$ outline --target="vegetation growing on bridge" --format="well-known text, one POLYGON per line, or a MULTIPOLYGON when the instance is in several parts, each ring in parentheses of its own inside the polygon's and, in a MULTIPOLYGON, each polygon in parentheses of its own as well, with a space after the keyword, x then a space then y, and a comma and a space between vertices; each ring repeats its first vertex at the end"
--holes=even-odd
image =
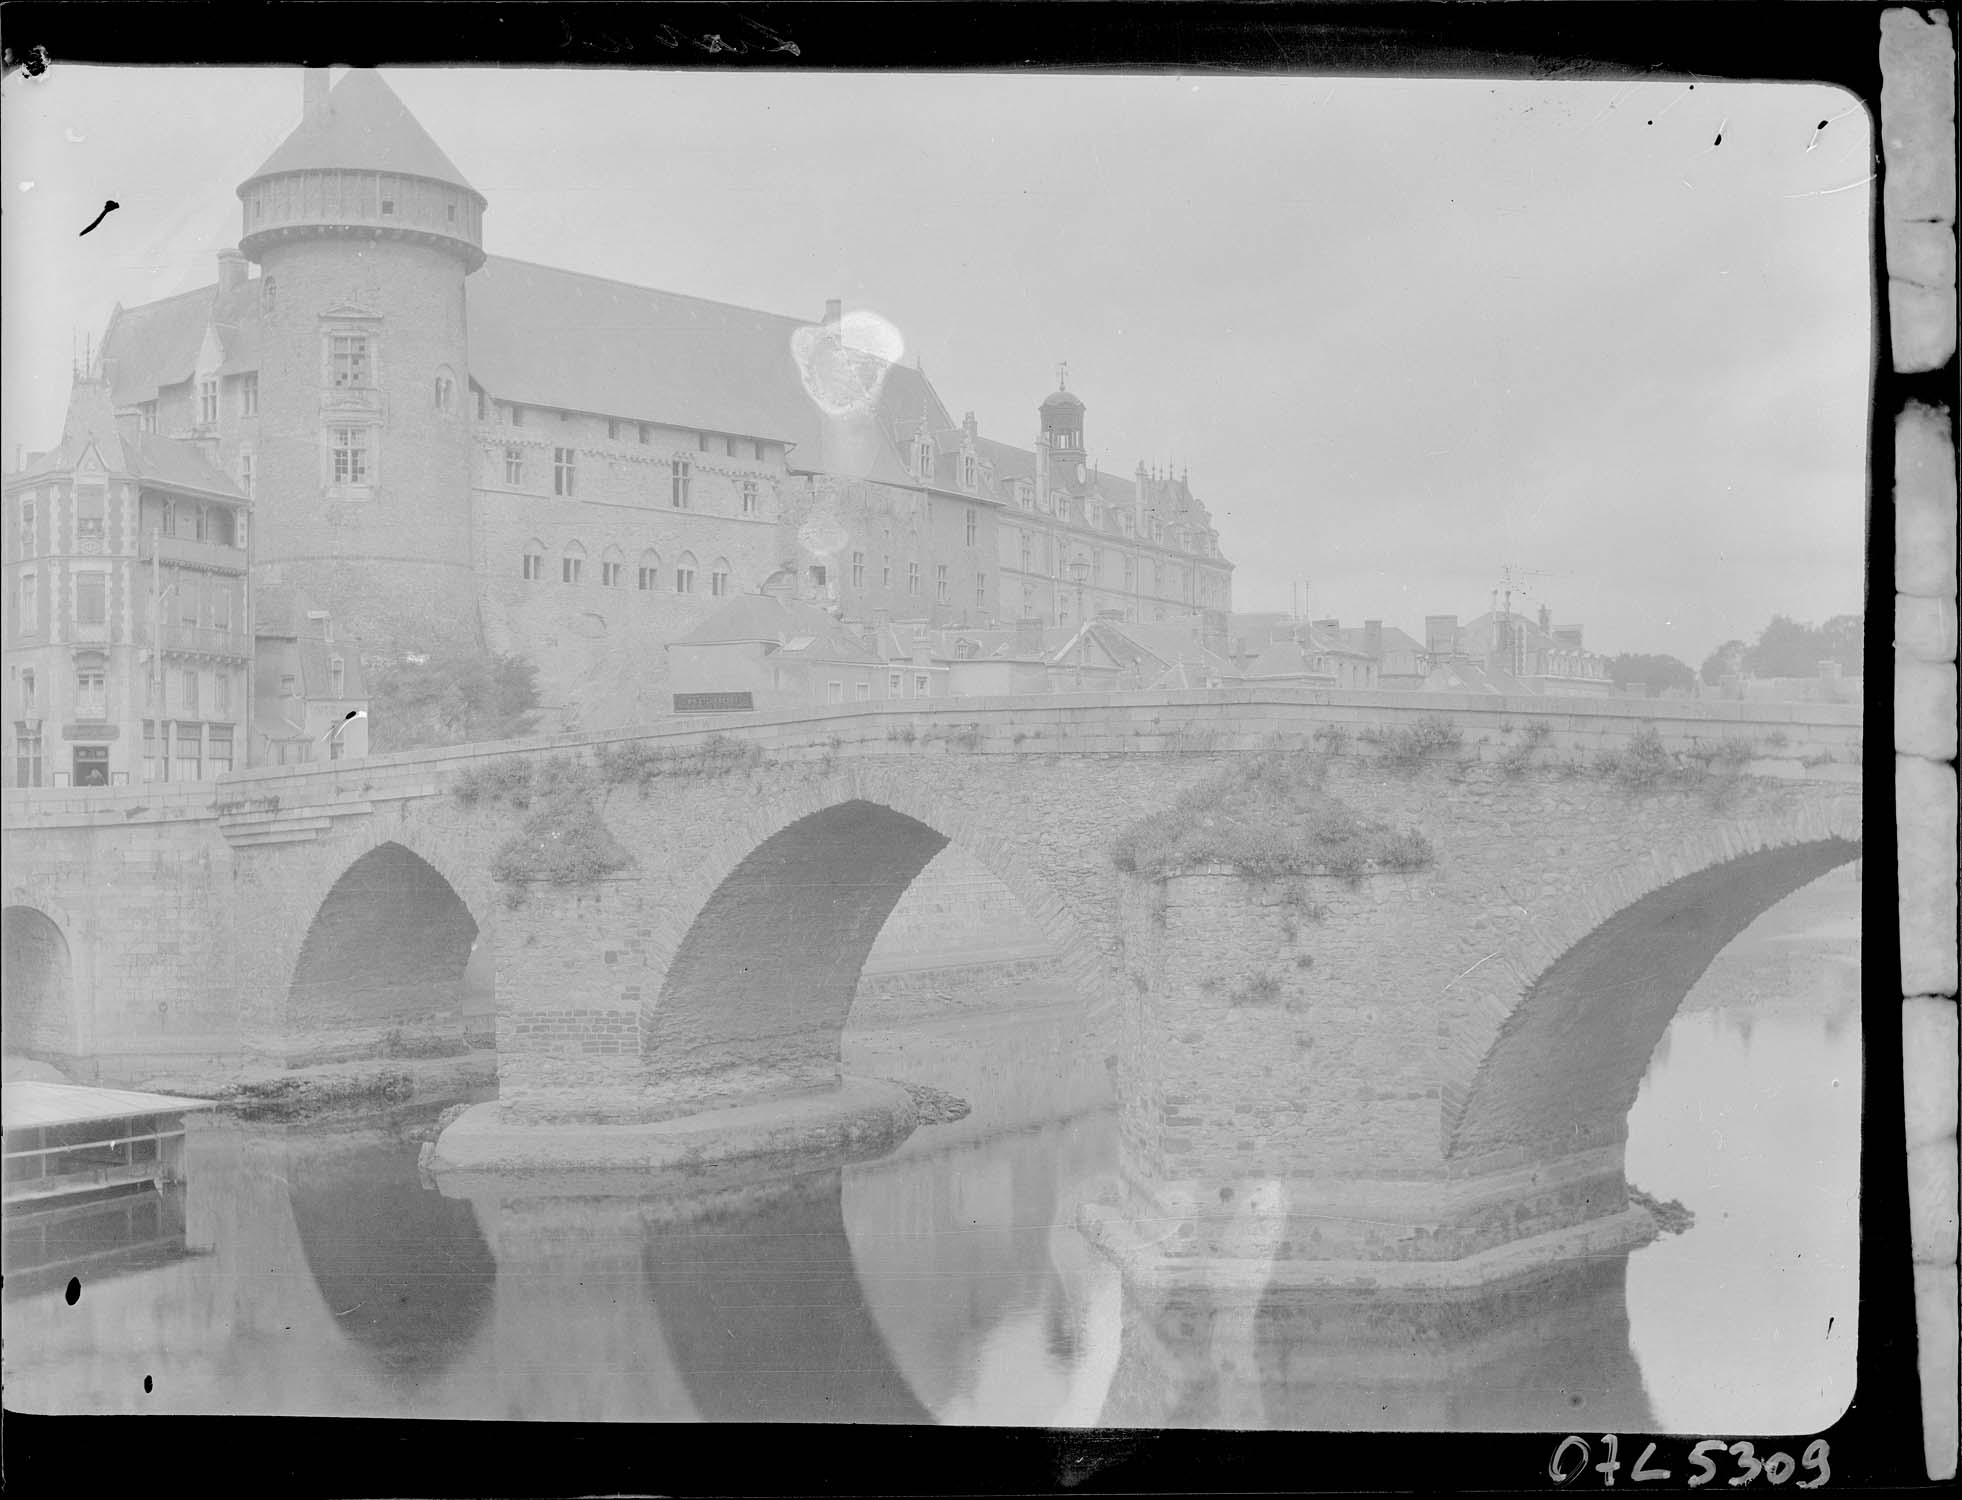
POLYGON ((1360 732, 1359 739, 1377 748, 1380 759, 1400 769, 1414 769, 1439 752, 1456 750, 1463 742, 1462 730, 1445 717, 1433 714, 1423 716, 1412 725, 1387 728, 1369 727, 1360 732))
POLYGON ((671 746, 635 741, 600 747, 591 762, 560 754, 543 759, 501 759, 470 768, 457 779, 452 792, 464 807, 506 806, 532 815, 493 855, 492 876, 505 886, 508 902, 520 903, 530 881, 567 885, 590 884, 632 864, 631 857, 606 828, 600 808, 611 788, 634 785, 645 795, 652 782, 665 777, 719 777, 762 764, 762 747, 730 736, 716 735, 691 745, 671 746))
POLYGON ((467 651, 420 659, 406 658, 369 667, 371 753, 380 754, 409 749, 522 738, 534 732, 538 708, 535 665, 519 657, 467 651))
POLYGON ((1324 873, 1356 878, 1372 871, 1406 871, 1429 867, 1435 852, 1420 831, 1365 817, 1327 792, 1325 756, 1299 742, 1277 742, 1181 794, 1169 808, 1137 822, 1118 836, 1111 853, 1119 870, 1157 878, 1208 865, 1225 864, 1250 877, 1324 873))

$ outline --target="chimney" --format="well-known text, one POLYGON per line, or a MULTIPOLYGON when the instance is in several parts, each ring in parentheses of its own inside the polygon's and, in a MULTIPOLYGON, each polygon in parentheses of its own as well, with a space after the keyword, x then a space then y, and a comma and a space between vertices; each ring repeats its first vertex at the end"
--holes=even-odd
POLYGON ((1014 648, 1019 655, 1041 655, 1043 648, 1043 621, 1039 618, 1024 617, 1017 620, 1015 626, 1014 648))
POLYGON ((1383 637, 1382 620, 1364 620, 1364 650, 1371 658, 1380 659, 1383 653, 1383 637))
POLYGON ((835 329, 840 325, 842 316, 842 304, 840 299, 828 299, 825 305, 824 326, 835 329))
POLYGON ((971 442, 976 439, 978 432, 978 425, 974 411, 967 411, 963 419, 963 431, 966 438, 971 442))
POLYGON ((1447 656, 1457 653, 1458 618, 1455 614, 1445 615, 1430 615, 1425 617, 1426 651, 1434 656, 1447 656))
POLYGON ((325 105, 328 96, 330 70, 325 67, 307 67, 303 74, 303 120, 311 116, 325 105))
POLYGON ((221 295, 232 291, 245 283, 248 278, 247 260, 237 248, 233 247, 217 250, 218 290, 221 295))

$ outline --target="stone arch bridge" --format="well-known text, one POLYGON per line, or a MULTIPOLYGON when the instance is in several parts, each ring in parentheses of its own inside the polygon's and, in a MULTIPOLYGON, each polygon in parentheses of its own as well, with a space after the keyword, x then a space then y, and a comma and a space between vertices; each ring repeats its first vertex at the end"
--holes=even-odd
POLYGON ((867 952, 910 881, 952 843, 1017 894, 1078 989, 1114 1073, 1124 1138, 1125 1185, 1085 1222, 1119 1259, 1165 1273, 1232 1262, 1234 1248, 1207 1228, 1249 1183, 1288 1207, 1262 1258, 1333 1278, 1366 1261, 1380 1278, 1483 1275, 1521 1241, 1632 1233, 1620 1153, 1628 1105, 1673 1009, 1718 951, 1771 904, 1861 852, 1861 713, 1848 708, 1234 689, 853 707, 235 773, 211 784, 6 794, 7 1024, 10 1046, 119 1078, 191 1057, 317 1060, 440 1043, 460 1029, 465 972, 494 970, 501 1109, 507 1122, 658 1120, 834 1086, 841 1033, 867 952), (1327 791, 1362 813, 1423 832, 1433 858, 1404 872, 1250 880, 1222 866, 1148 880, 1115 867, 1113 838, 1277 736, 1323 747, 1327 791), (1641 736, 1725 772, 1639 786, 1600 769, 1641 736), (1458 743, 1401 760, 1384 752, 1422 720, 1448 722, 1458 743), (580 879, 536 879, 556 864, 580 879))

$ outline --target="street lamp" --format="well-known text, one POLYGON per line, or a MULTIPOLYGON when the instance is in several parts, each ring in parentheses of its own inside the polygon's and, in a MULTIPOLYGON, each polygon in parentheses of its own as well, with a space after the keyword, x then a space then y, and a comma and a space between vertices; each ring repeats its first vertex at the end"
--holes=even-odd
POLYGON ((1088 561, 1080 557, 1070 560, 1069 571, 1076 588, 1079 625, 1076 683, 1076 688, 1081 692, 1083 685, 1084 660, 1087 649, 1086 637, 1088 621, 1084 608, 1084 588, 1089 571, 1088 561))

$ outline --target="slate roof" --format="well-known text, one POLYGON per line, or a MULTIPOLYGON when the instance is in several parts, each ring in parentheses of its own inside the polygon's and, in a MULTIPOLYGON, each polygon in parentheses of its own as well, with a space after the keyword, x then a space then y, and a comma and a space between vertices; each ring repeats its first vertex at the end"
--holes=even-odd
POLYGON ((321 107, 306 114, 299 125, 247 181, 279 173, 327 169, 370 170, 429 178, 476 192, 385 81, 373 69, 353 69, 336 84, 321 107))
POLYGON ((879 664, 883 659, 864 640, 823 608, 761 593, 736 596, 672 644, 681 645, 760 644, 777 647, 786 659, 819 660, 879 664))
POLYGON ((245 502, 247 498, 230 477, 211 463, 197 444, 149 433, 127 434, 119 431, 109 384, 97 379, 77 379, 72 389, 60 444, 37 457, 12 478, 23 479, 74 470, 92 445, 106 470, 178 490, 190 490, 245 502))

